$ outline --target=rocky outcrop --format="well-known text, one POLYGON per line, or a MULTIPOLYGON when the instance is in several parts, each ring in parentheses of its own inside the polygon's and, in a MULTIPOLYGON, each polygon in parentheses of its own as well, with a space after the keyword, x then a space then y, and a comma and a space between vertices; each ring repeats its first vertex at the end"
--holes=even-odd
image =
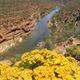
POLYGON ((6 21, 8 22, 2 21, 2 23, 0 23, 0 43, 4 42, 5 41, 11 40, 21 35, 21 34, 30 32, 34 27, 36 23, 36 19, 37 21, 36 17, 39 15, 35 16, 37 14, 32 14, 34 15, 30 15, 32 16, 27 19, 28 20, 24 19, 19 18, 21 17, 10 18, 12 19, 8 21, 10 22, 6 21))
POLYGON ((37 19, 39 15, 38 13, 36 13, 32 14, 28 19, 23 19, 17 16, 18 17, 12 18, 11 17, 11 21, 9 20, 11 22, 7 22, 9 23, 2 21, 4 22, 0 23, 0 53, 5 52, 3 51, 7 50, 13 46, 14 46, 18 43, 22 42, 24 37, 26 37, 26 35, 30 33, 34 28, 34 27, 36 24, 37 19), (6 25, 7 26, 4 25, 5 23, 6 25))

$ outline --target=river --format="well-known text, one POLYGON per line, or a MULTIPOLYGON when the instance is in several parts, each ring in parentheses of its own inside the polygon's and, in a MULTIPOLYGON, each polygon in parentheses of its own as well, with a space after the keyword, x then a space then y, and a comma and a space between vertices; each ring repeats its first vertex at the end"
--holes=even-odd
POLYGON ((18 45, 14 47, 12 47, 12 48, 5 52, 5 54, 0 56, 0 59, 4 59, 3 58, 5 59, 5 57, 10 56, 14 56, 15 54, 19 54, 23 53, 27 51, 33 50, 38 43, 39 42, 43 40, 45 36, 46 38, 49 34, 48 24, 47 23, 53 15, 57 13, 60 9, 59 8, 55 8, 54 10, 49 13, 49 14, 45 16, 37 22, 36 26, 35 27, 35 28, 28 37, 24 40, 22 41, 24 42, 22 42, 18 45))

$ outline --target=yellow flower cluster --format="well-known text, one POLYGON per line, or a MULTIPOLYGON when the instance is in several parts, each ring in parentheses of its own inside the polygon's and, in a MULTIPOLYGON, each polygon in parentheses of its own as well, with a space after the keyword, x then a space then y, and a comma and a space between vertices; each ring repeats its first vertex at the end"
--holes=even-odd
POLYGON ((0 80, 80 80, 80 67, 78 63, 74 58, 70 57, 65 57, 65 56, 61 54, 58 54, 54 51, 52 51, 45 49, 41 50, 34 50, 30 52, 28 52, 22 55, 21 60, 15 63, 13 66, 7 65, 7 63, 5 64, 0 63, 0 80))
POLYGON ((1 62, 0 67, 0 80, 32 80, 32 76, 31 76, 32 74, 32 70, 28 69, 21 69, 14 66, 15 67, 12 67, 7 64, 2 64, 1 62))

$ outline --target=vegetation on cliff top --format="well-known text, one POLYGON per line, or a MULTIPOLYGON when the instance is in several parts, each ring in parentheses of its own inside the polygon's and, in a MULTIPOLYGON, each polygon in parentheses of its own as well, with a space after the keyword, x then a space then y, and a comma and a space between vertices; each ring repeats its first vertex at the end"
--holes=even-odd
POLYGON ((55 41, 60 42, 62 42, 66 40, 71 37, 77 38, 80 39, 80 27, 79 29, 80 23, 80 9, 76 8, 78 9, 74 10, 76 9, 72 10, 68 10, 64 9, 62 10, 54 16, 53 17, 51 21, 52 22, 51 29, 52 32, 51 32, 54 37, 55 41))

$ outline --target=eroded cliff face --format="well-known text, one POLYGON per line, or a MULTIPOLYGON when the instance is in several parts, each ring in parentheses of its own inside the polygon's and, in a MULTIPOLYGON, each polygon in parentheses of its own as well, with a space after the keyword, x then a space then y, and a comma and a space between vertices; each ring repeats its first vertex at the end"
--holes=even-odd
POLYGON ((22 19, 22 18, 18 16, 14 18, 11 18, 7 20, 2 20, 0 24, 0 43, 2 43, 2 42, 10 40, 15 38, 16 37, 23 35, 24 33, 28 33, 32 30, 35 25, 37 20, 38 15, 36 14, 34 14, 32 15, 30 15, 32 16, 27 19, 22 19), (35 15, 36 15, 37 15, 36 17, 35 15))
POLYGON ((22 34, 23 32, 27 32, 31 31, 32 28, 35 23, 36 19, 35 21, 36 17, 28 17, 30 16, 36 12, 37 11, 41 12, 44 11, 46 10, 44 9, 49 9, 53 7, 54 2, 57 2, 54 0, 55 1, 51 0, 36 0, 38 1, 34 0, 8 0, 6 1, 0 0, 0 43, 1 43, 6 40, 7 40, 11 39, 10 40, 16 36, 18 36, 22 34))
POLYGON ((2 22, 0 24, 0 52, 2 52, 6 50, 7 50, 13 46, 14 46, 23 41, 23 37, 24 39, 30 32, 31 34, 31 32, 35 27, 37 20, 38 16, 39 18, 39 13, 35 12, 37 13, 32 14, 28 19, 22 19, 22 18, 18 16, 13 18, 9 18, 6 22, 6 20, 2 20, 2 22))
POLYGON ((38 13, 38 14, 34 12, 38 12, 42 13, 43 14, 45 14, 41 12, 45 12, 47 11, 44 11, 50 9, 54 6, 52 5, 56 3, 53 3, 57 1, 53 0, 55 1, 51 0, 36 0, 38 1, 34 0, 5 0, 7 1, 0 0, 0 51, 2 52, 13 46, 18 42, 22 42, 23 38, 22 37, 28 34, 33 30, 36 23, 37 19, 39 15, 39 13, 38 13))

